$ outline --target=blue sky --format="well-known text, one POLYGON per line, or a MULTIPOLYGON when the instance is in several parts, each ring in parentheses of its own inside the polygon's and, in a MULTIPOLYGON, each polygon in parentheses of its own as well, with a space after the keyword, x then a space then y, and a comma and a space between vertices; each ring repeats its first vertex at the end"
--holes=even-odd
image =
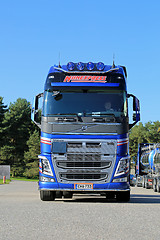
POLYGON ((50 67, 59 62, 59 53, 62 66, 70 61, 77 62, 81 61, 86 62, 90 61, 97 62, 101 61, 107 64, 112 64, 113 54, 115 55, 115 63, 118 65, 125 65, 128 72, 128 92, 134 94, 139 98, 141 105, 141 120, 143 123, 160 120, 159 102, 160 96, 160 79, 158 74, 160 61, 160 0, 136 0, 132 1, 126 0, 116 0, 112 1, 104 0, 81 0, 79 1, 71 0, 9 0, 4 1, 0 0, 0 80, 1 84, 0 91, 0 96, 4 97, 4 103, 8 105, 14 102, 20 97, 32 102, 34 95, 43 92, 44 82, 50 67))

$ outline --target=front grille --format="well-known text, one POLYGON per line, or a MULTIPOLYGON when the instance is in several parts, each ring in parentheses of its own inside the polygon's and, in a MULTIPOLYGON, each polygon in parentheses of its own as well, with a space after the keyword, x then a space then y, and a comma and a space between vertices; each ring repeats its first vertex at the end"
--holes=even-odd
POLYGON ((88 143, 90 142, 86 143, 86 147, 89 148, 100 148, 101 146, 101 144, 99 143, 88 143))
POLYGON ((77 162, 71 161, 57 161, 57 166, 61 168, 74 168, 72 169, 77 168, 109 168, 111 165, 111 161, 84 161, 79 162, 78 160, 77 162))
POLYGON ((100 161, 101 159, 101 158, 100 154, 67 154, 67 161, 77 161, 75 162, 80 161, 100 161))
POLYGON ((60 178, 64 180, 99 180, 106 179, 108 175, 107 174, 106 172, 101 172, 101 169, 109 168, 111 165, 111 161, 107 161, 101 160, 101 155, 99 154, 67 154, 67 161, 63 160, 57 160, 57 167, 65 169, 72 169, 65 172, 61 172, 60 174, 60 178), (94 170, 97 169, 97 171, 94 170))
POLYGON ((82 143, 68 143, 67 146, 69 148, 78 148, 82 147, 82 143))
POLYGON ((93 140, 80 142, 80 140, 74 140, 72 141, 66 141, 66 152, 61 155, 58 153, 54 153, 52 156, 52 160, 55 170, 57 178, 59 182, 73 182, 77 181, 86 182, 90 181, 98 183, 105 182, 105 183, 110 181, 113 169, 114 164, 116 159, 116 146, 117 148, 116 140, 95 141, 93 140))
POLYGON ((68 180, 102 180, 107 178, 107 174, 103 173, 60 173, 60 175, 61 179, 68 180))

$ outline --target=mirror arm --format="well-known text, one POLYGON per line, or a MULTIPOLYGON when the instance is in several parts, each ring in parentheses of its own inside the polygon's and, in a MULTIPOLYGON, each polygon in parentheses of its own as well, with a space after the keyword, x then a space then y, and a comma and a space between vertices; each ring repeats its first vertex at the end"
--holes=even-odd
POLYGON ((34 100, 34 102, 31 112, 31 118, 34 123, 41 129, 41 124, 37 122, 38 107, 38 101, 42 96, 43 98, 43 93, 41 93, 37 95, 36 96, 34 100))
POLYGON ((136 125, 137 122, 135 121, 134 123, 130 124, 129 125, 129 130, 135 125, 136 125))

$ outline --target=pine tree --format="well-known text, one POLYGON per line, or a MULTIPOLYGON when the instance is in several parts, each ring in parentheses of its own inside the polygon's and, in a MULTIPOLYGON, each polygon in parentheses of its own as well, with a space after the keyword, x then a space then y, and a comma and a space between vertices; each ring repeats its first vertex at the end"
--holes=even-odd
POLYGON ((28 150, 27 142, 29 138, 30 134, 35 128, 35 127, 31 121, 30 116, 30 103, 25 99, 23 99, 19 98, 15 103, 11 103, 8 110, 5 114, 4 120, 3 123, 4 123, 5 139, 3 148, 1 148, 1 163, 3 160, 3 162, 11 165, 12 174, 15 175, 23 175, 24 169, 25 171, 24 155, 24 151, 28 150))
POLYGON ((3 120, 4 122, 4 116, 7 111, 7 105, 4 105, 3 101, 3 97, 0 97, 0 147, 3 145, 4 141, 5 134, 4 131, 4 125, 3 120))
POLYGON ((39 164, 38 160, 38 156, 40 153, 40 134, 38 130, 35 130, 30 136, 29 140, 27 142, 28 147, 28 151, 26 151, 24 155, 24 159, 26 164, 26 169, 24 173, 24 176, 30 178, 38 178, 39 171, 38 164, 39 164))
POLYGON ((143 125, 140 121, 139 125, 134 126, 131 131, 129 136, 130 148, 130 153, 131 157, 135 157, 136 159, 138 147, 139 142, 140 143, 160 143, 160 132, 159 134, 160 128, 160 121, 152 122, 151 121, 146 123, 143 125))

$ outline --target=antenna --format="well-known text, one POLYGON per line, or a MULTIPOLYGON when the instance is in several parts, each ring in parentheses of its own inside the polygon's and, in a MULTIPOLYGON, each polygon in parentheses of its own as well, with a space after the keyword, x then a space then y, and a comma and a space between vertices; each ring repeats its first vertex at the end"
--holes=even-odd
POLYGON ((113 61, 112 68, 115 68, 115 54, 113 54, 113 61))
POLYGON ((59 63, 58 67, 61 68, 60 61, 60 51, 59 53, 59 63))

